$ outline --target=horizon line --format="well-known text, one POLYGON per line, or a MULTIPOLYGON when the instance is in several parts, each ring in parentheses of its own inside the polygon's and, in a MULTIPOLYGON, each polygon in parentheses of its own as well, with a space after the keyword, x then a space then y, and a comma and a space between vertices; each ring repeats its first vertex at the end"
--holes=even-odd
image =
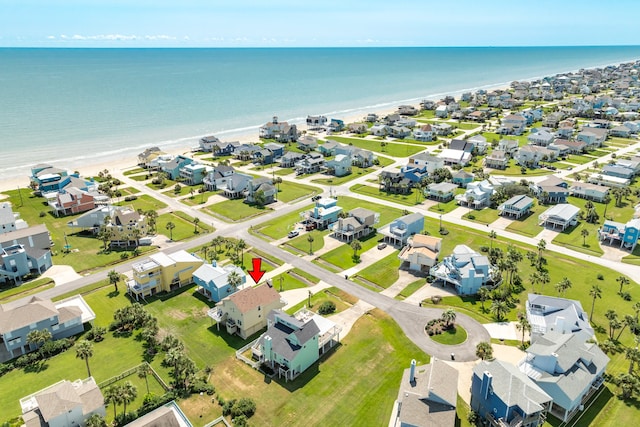
POLYGON ((116 46, 112 45, 106 46, 93 45, 89 46, 75 45, 37 46, 39 45, 27 46, 6 46, 0 45, 0 49, 382 49, 417 48, 421 49, 436 48, 476 48, 480 49, 499 48, 584 48, 607 47, 640 47, 640 44, 582 44, 578 45, 437 45, 431 46, 409 45, 376 45, 328 46, 199 46, 195 45, 181 46, 172 45, 154 46, 137 45, 135 46, 116 46))

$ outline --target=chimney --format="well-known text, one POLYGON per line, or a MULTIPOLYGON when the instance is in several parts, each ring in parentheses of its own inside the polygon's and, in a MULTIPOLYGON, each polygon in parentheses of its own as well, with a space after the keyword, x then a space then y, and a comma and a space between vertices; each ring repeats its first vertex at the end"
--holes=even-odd
POLYGON ((488 395, 491 388, 492 382, 492 376, 488 371, 484 371, 483 374, 481 388, 481 393, 484 397, 485 401, 488 397, 488 395))
POLYGON ((413 359, 411 360, 410 371, 409 380, 412 385, 415 384, 415 373, 416 363, 415 359, 413 359))

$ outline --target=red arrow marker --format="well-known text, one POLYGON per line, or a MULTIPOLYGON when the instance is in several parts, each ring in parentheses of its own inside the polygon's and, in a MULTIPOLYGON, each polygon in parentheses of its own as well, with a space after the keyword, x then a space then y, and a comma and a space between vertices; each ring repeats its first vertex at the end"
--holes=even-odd
POLYGON ((248 272, 256 284, 258 284, 258 283, 265 273, 265 271, 261 271, 261 267, 262 259, 260 258, 252 258, 252 260, 253 270, 249 270, 248 272))

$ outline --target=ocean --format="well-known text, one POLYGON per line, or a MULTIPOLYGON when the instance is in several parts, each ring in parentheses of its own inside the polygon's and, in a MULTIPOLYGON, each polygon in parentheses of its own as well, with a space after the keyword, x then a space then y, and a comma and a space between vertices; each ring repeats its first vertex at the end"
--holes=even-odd
POLYGON ((257 127, 275 117, 299 124, 308 115, 322 114, 339 118, 389 109, 401 103, 417 103, 423 99, 504 85, 514 80, 526 80, 564 72, 640 59, 640 47, 622 46, 618 47, 433 48, 365 48, 109 49, 0 49, 0 180, 28 174, 30 166, 44 161, 63 168, 75 169, 84 164, 129 158, 126 164, 133 164, 135 155, 146 147, 157 145, 169 149, 195 146, 199 137, 214 134, 226 141, 243 134, 257 135, 257 127))

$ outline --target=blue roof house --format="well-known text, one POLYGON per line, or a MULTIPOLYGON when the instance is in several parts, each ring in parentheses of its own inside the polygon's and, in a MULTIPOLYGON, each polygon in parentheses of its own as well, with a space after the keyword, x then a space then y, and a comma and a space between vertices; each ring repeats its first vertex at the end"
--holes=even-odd
POLYGON ((640 236, 640 219, 632 219, 625 224, 609 220, 605 220, 602 227, 598 232, 600 241, 604 241, 608 240, 610 244, 619 243, 619 246, 633 251, 634 250, 640 236))
POLYGON ((384 236, 384 241, 395 246, 405 246, 409 238, 414 235, 421 232, 424 228, 424 217, 419 213, 413 213, 400 217, 393 221, 387 226, 383 227, 380 231, 384 236))
POLYGON ((332 224, 338 220, 340 212, 342 212, 342 207, 337 206, 337 200, 332 198, 322 198, 317 200, 314 208, 306 213, 307 219, 313 223, 315 223, 317 229, 322 230, 328 228, 328 226, 332 224))
POLYGON ((488 421, 488 425, 499 426, 525 426, 534 427, 543 425, 552 400, 550 396, 517 368, 507 362, 496 360, 491 362, 483 361, 474 367, 471 388, 471 408, 478 413, 480 419, 488 421))
POLYGON ((231 264, 223 267, 218 266, 215 260, 210 264, 204 264, 194 271, 193 276, 194 283, 202 288, 202 292, 212 300, 218 302, 227 296, 237 291, 240 287, 246 283, 246 275, 240 267, 231 264), (239 286, 234 287, 229 284, 229 276, 235 272, 241 279, 239 286))

